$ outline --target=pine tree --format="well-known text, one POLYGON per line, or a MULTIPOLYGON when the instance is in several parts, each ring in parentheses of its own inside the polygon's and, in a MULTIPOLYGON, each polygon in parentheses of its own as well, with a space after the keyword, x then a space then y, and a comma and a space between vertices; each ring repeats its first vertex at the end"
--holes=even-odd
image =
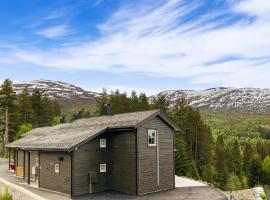
POLYGON ((32 106, 31 97, 26 87, 19 96, 18 99, 18 105, 20 120, 20 124, 32 124, 33 122, 34 116, 34 112, 32 106))
MULTIPOLYGON (((5 123, 5 129, 3 139, 3 144, 4 146, 10 142, 15 136, 17 129, 16 131, 17 122, 18 124, 17 118, 16 107, 15 103, 16 99, 16 93, 13 91, 12 86, 12 82, 8 79, 6 79, 3 83, 1 87, 0 94, 0 106, 1 110, 4 115, 5 123)), ((4 150, 4 157, 7 157, 7 151, 5 147, 4 150)))

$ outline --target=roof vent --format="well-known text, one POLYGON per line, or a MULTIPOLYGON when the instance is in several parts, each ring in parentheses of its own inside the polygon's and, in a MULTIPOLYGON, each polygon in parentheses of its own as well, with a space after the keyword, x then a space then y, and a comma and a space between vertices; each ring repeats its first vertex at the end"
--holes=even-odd
POLYGON ((104 107, 104 115, 112 115, 111 109, 111 105, 109 104, 105 104, 104 107))

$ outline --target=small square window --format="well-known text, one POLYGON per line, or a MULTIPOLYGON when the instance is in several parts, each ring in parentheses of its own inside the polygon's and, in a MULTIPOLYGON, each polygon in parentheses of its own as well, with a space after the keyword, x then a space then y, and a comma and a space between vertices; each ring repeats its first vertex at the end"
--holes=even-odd
POLYGON ((100 164, 100 171, 101 173, 105 173, 106 171, 106 164, 100 164))
POLYGON ((157 142, 157 130, 155 129, 148 129, 148 146, 156 146, 157 142))
POLYGON ((106 139, 100 139, 100 148, 106 148, 106 139))
POLYGON ((59 173, 58 174, 60 173, 60 168, 59 164, 55 164, 55 173, 59 173))

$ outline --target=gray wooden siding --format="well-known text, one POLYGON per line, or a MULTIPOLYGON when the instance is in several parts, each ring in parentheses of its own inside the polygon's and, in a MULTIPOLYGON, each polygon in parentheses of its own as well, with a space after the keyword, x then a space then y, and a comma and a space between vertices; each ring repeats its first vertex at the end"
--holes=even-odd
POLYGON ((71 190, 71 159, 70 154, 61 153, 55 152, 56 153, 45 152, 41 152, 40 155, 40 168, 41 166, 40 173, 40 187, 43 188, 52 190, 68 194, 70 194, 71 190), (58 163, 60 166, 60 172, 59 174, 55 173, 55 165, 53 165, 58 163), (59 161, 57 157, 64 157, 63 161, 59 161))
POLYGON ((99 192, 107 190, 114 190, 134 194, 136 193, 136 179, 135 172, 136 174, 135 166, 135 132, 120 132, 118 133, 106 133, 102 135, 73 151, 73 168, 72 181, 73 189, 72 193, 74 196, 79 195, 86 194, 90 192, 90 188, 88 176, 89 172, 97 172, 97 180, 92 186, 92 192, 99 192), (99 164, 103 163, 107 163, 107 173, 99 173, 99 164), (107 148, 100 148, 99 141, 102 138, 106 139, 107 143, 107 148))
POLYGON ((111 155, 110 157, 112 161, 111 161, 113 165, 112 170, 112 186, 111 184, 113 190, 136 195, 136 158, 135 133, 133 132, 126 132, 124 133, 116 134, 112 136, 111 141, 111 155))
MULTIPOLYGON (((109 175, 108 156, 108 148, 102 149, 99 148, 99 138, 97 138, 80 147, 77 150, 73 151, 72 170, 72 192, 73 196, 79 195, 86 194, 90 192, 89 180, 88 176, 90 172, 97 172, 97 182, 92 185, 92 191, 97 192, 105 190, 108 188, 107 181, 107 176, 109 175), (99 173, 99 164, 107 162, 107 173, 99 173)), ((107 148, 108 146, 108 138, 107 140, 107 148)))
MULTIPOLYGON (((38 152, 36 151, 31 151, 30 154, 30 179, 33 180, 38 180, 38 177, 33 175, 32 174, 32 167, 35 166, 36 166, 36 160, 38 157, 38 152)), ((25 155, 25 166, 24 171, 26 180, 28 177, 28 153, 26 150, 25 155)), ((19 163, 22 163, 22 168, 23 166, 23 152, 18 155, 19 157, 18 156, 19 163)))
POLYGON ((138 174, 138 194, 142 194, 154 192, 164 190, 173 189, 175 184, 174 183, 174 140, 173 129, 164 122, 158 117, 154 117, 144 122, 138 129, 137 138, 137 142, 138 168, 137 166, 138 174), (157 129, 159 137, 159 166, 160 176, 159 187, 157 182, 157 147, 148 147, 147 129, 157 129))

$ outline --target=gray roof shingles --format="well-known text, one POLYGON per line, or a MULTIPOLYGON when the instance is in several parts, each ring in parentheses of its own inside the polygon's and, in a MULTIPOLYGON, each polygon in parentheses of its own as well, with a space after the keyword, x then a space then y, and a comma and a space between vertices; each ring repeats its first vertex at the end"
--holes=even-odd
POLYGON ((99 133, 106 131, 107 128, 132 127, 134 127, 141 122, 155 114, 159 114, 159 110, 153 110, 149 111, 145 111, 130 113, 119 114, 106 116, 95 117, 77 120, 71 123, 62 124, 50 127, 37 128, 29 132, 22 138, 7 145, 6 147, 11 148, 30 149, 43 150, 61 150, 65 151, 98 134, 99 133))

